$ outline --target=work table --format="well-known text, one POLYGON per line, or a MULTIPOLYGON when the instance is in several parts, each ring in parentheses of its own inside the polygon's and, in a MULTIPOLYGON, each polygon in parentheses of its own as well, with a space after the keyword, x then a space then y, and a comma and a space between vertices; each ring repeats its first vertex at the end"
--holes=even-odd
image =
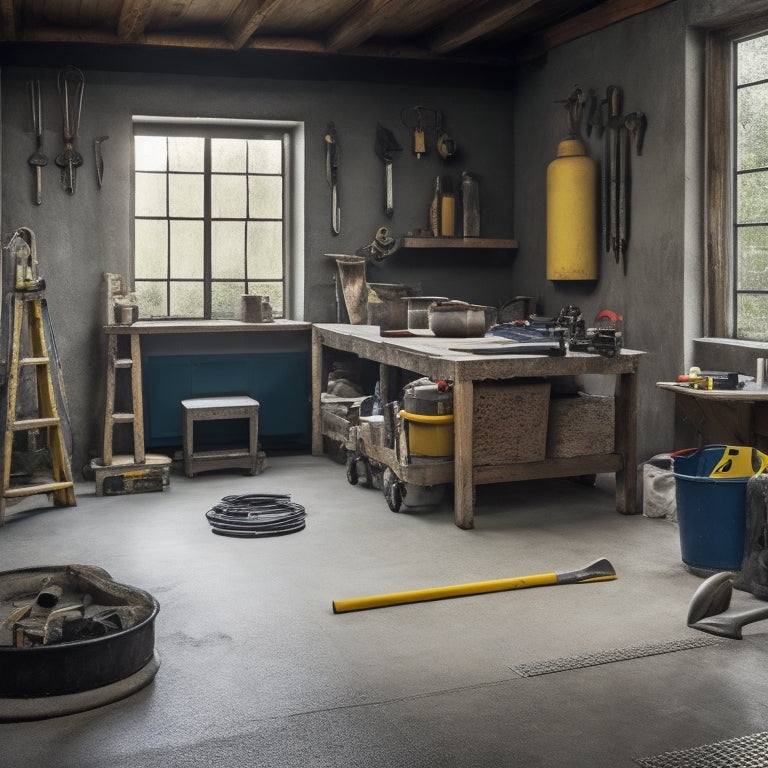
POLYGON ((616 476, 616 505, 619 512, 634 513, 636 505, 636 374, 642 351, 623 350, 613 358, 575 352, 558 357, 539 355, 482 355, 471 353, 470 349, 509 341, 483 338, 439 338, 426 331, 407 337, 382 337, 378 326, 334 324, 314 324, 312 331, 312 357, 313 453, 322 454, 321 395, 325 384, 323 359, 324 349, 340 350, 380 364, 381 370, 382 403, 389 400, 387 367, 394 367, 412 371, 435 380, 445 379, 453 382, 454 412, 454 449, 453 472, 455 523, 461 528, 473 528, 474 485, 541 478, 577 476, 612 471, 616 476), (474 399, 475 384, 479 382, 586 375, 615 375, 615 439, 613 453, 485 466, 475 464, 472 456, 474 399))
POLYGON ((742 389, 698 389, 676 382, 657 382, 656 387, 674 393, 676 407, 682 417, 691 423, 698 435, 699 443, 720 443, 734 445, 752 446, 763 450, 768 449, 768 388, 760 388, 749 380, 742 389))

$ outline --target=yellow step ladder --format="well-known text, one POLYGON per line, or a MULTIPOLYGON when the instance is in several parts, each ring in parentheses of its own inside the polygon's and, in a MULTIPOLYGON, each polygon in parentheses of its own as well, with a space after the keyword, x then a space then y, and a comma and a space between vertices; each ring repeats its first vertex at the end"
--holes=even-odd
MULTIPOLYGON (((59 376, 58 368, 54 374, 46 343, 43 313, 43 292, 26 292, 18 291, 14 294, 13 303, 11 357, 9 362, 3 460, 2 491, 0 498, 0 526, 4 524, 6 500, 38 494, 51 494, 56 506, 75 506, 76 502, 69 458, 65 444, 52 376, 59 376), (51 461, 52 478, 23 485, 11 485, 11 470, 14 447, 14 436, 18 431, 45 430, 51 461), (18 398, 22 372, 26 367, 33 367, 35 372, 38 416, 32 418, 19 418, 17 412, 18 398), (25 344, 24 333, 26 329, 28 336, 25 344)), ((63 386, 59 378, 59 390, 63 392, 63 386)))

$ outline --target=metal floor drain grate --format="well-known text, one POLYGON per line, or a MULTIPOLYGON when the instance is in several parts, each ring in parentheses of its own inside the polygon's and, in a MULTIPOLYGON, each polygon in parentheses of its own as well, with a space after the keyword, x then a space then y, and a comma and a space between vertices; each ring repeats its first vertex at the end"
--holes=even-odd
POLYGON ((768 768, 768 731, 731 739, 684 750, 668 752, 656 756, 641 758, 634 758, 634 762, 645 768, 768 768))
POLYGON ((721 640, 711 637, 702 637, 668 641, 663 643, 635 645, 617 649, 599 651, 587 654, 526 663, 509 668, 521 677, 530 677, 623 661, 720 644, 721 640))

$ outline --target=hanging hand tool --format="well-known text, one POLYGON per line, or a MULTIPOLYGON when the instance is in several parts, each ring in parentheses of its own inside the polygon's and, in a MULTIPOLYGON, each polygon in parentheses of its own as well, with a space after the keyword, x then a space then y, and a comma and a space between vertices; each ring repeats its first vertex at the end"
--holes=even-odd
POLYGON ((42 201, 42 167, 47 165, 48 160, 43 151, 43 136, 42 105, 39 80, 29 81, 30 99, 33 125, 36 137, 36 150, 28 159, 28 163, 35 169, 36 188, 35 199, 36 205, 41 205, 42 201))
POLYGON ((394 211, 393 196, 393 152, 401 151, 402 149, 391 131, 378 123, 377 128, 375 146, 375 151, 378 158, 383 161, 385 169, 385 212, 388 217, 392 217, 394 211))
POLYGON ((421 107, 416 107, 416 124, 414 128, 413 149, 417 159, 420 159, 426 152, 426 144, 424 126, 423 116, 421 107))
POLYGON ((621 184, 620 146, 620 132, 623 127, 623 121, 621 120, 622 94, 621 88, 617 86, 609 86, 606 95, 609 111, 607 144, 608 142, 608 202, 607 207, 608 223, 606 245, 606 250, 612 251, 618 264, 619 259, 618 236, 618 218, 619 188, 621 184))
POLYGON ((625 127, 634 140, 636 155, 641 157, 647 123, 647 118, 643 112, 638 111, 628 114, 625 119, 625 127))
POLYGON ((62 184, 65 190, 70 194, 74 194, 76 186, 76 168, 82 165, 84 157, 74 148, 74 140, 78 132, 82 103, 84 80, 83 73, 75 67, 69 65, 59 73, 58 82, 58 88, 62 106, 65 150, 57 156, 55 162, 61 168, 62 184))
POLYGON ((602 137, 604 127, 602 119, 602 111, 601 107, 604 102, 600 101, 594 91, 590 89, 587 97, 588 107, 588 112, 586 132, 587 137, 590 137, 593 129, 596 129, 598 138, 602 137))
POLYGON ((380 227, 377 231, 373 240, 369 245, 362 247, 356 251, 356 255, 364 258, 368 258, 372 259, 373 263, 380 262, 387 258, 397 251, 402 246, 402 240, 398 238, 394 238, 386 227, 380 227))
POLYGON ((94 139, 94 150, 95 164, 99 188, 101 188, 103 184, 104 163, 101 146, 103 142, 109 139, 109 136, 101 136, 94 139))
POLYGON ((629 166, 628 143, 628 132, 623 120, 618 129, 618 155, 617 159, 618 171, 618 191, 615 254, 616 262, 620 263, 625 255, 629 233, 629 223, 628 219, 629 205, 628 195, 629 185, 629 166))
POLYGON ((438 153, 443 160, 448 160, 453 158, 456 154, 458 147, 456 140, 445 132, 442 127, 443 116, 441 110, 436 110, 436 146, 438 153))
POLYGON ((413 132, 413 152, 417 159, 420 159, 427 154, 426 135, 427 128, 433 129, 435 125, 437 110, 420 105, 402 109, 400 115, 402 124, 413 132))
POLYGON ((326 149, 326 175, 327 181, 331 189, 331 228, 334 235, 340 234, 340 221, 341 213, 338 194, 338 176, 339 148, 337 136, 333 122, 329 122, 325 135, 326 149))

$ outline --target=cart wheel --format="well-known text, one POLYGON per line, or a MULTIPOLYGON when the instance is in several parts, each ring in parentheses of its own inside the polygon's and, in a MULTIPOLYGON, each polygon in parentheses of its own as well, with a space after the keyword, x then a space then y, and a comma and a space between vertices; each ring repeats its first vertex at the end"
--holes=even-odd
POLYGON ((402 493, 399 481, 392 470, 386 467, 383 477, 383 492, 388 505, 391 511, 397 513, 400 511, 402 500, 402 493))
POLYGON ((366 458, 361 457, 360 460, 363 464, 365 475, 364 486, 368 488, 373 488, 373 480, 371 468, 369 460, 366 458))
POLYGON ((347 454, 346 465, 346 476, 349 484, 353 485, 357 485, 358 481, 357 460, 354 454, 350 452, 347 454))

